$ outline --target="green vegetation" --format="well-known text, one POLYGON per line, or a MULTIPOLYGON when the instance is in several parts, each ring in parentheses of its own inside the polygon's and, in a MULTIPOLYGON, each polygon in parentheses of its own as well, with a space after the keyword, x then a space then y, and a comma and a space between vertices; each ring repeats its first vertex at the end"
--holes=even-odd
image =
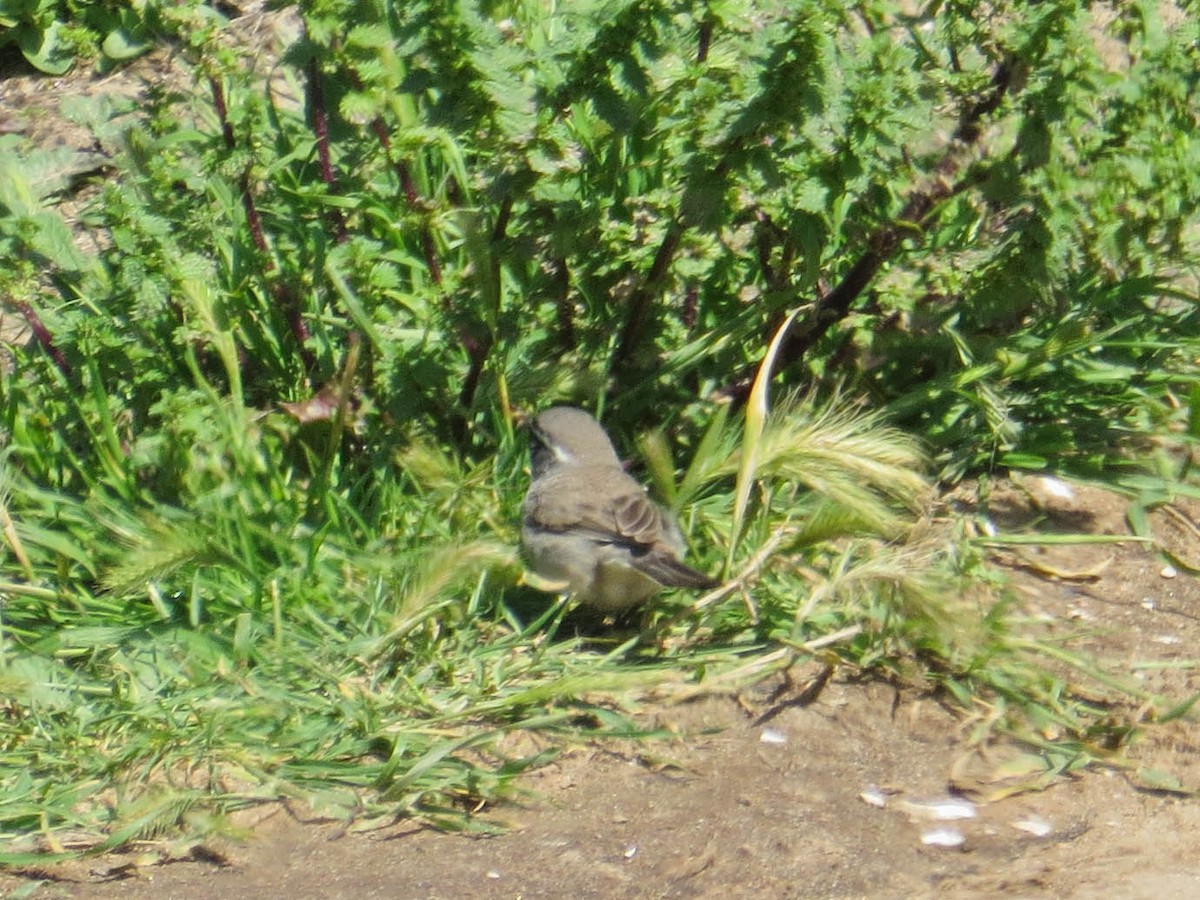
POLYGON ((0 0, 0 48, 15 47, 29 64, 48 74, 61 75, 82 60, 96 59, 101 67, 106 69, 143 53, 152 47, 155 36, 168 34, 175 11, 170 3, 165 6, 153 0, 137 0, 133 2, 82 0, 0 0))
POLYGON ((154 27, 171 39, 195 81, 152 86, 144 102, 76 109, 120 145, 79 222, 101 249, 80 251, 36 171, 39 155, 8 135, 0 146, 0 299, 32 328, 0 379, 0 829, 9 835, 86 831, 102 850, 182 825, 193 835, 223 827, 220 812, 286 795, 341 816, 422 815, 456 827, 548 752, 514 753, 506 735, 531 728, 562 738, 638 733, 612 698, 647 685, 730 686, 819 653, 835 665, 919 681, 995 703, 994 727, 1025 737, 1051 775, 1096 760, 1126 733, 1040 662, 1083 662, 1018 636, 1003 604, 958 585, 982 574, 977 554, 955 535, 911 527, 928 494, 924 445, 944 479, 999 466, 1044 467, 1127 483, 1149 506, 1186 484, 1200 389, 1195 372, 1200 23, 1167 5, 979 4, 671 2, 319 2, 298 4, 304 30, 275 66, 202 3, 179 3, 154 27), (681 594, 656 601, 637 634, 615 629, 609 646, 572 637, 559 606, 519 585, 516 514, 527 481, 518 412, 567 401, 597 409, 631 457, 640 434, 650 477, 681 514, 698 565, 731 579, 731 591, 697 605, 681 594), (1060 741, 1032 735, 1051 721, 1060 741))

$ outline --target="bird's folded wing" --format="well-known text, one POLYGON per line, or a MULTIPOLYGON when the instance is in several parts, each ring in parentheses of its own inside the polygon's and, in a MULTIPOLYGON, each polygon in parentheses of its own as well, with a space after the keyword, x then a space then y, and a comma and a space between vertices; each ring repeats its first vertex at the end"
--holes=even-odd
POLYGON ((585 473, 575 470, 574 486, 586 485, 586 492, 556 490, 555 480, 548 481, 527 504, 524 516, 539 527, 556 531, 570 531, 584 534, 597 540, 622 543, 647 548, 661 542, 664 532, 662 513, 636 482, 619 469, 604 467, 589 467, 584 478, 577 477, 585 473))

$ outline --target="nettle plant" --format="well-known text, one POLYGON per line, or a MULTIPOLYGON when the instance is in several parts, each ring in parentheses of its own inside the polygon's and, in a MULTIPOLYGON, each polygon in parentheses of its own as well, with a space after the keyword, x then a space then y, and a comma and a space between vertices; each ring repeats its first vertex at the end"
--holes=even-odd
MULTIPOLYGON (((1179 428, 1194 392, 1197 128, 1200 22, 1168 4, 993 3, 805 2, 337 2, 287 5, 296 38, 278 50, 251 46, 206 3, 157 8, 187 77, 155 85, 119 119, 122 135, 80 221, 99 249, 83 252, 18 165, 0 171, 0 292, 35 336, 0 373, 0 526, 6 538, 2 648, 20 648, 26 750, 80 745, 53 736, 141 722, 125 762, 145 773, 224 753, 253 778, 339 778, 308 760, 383 758, 355 780, 416 809, 427 792, 479 790, 477 773, 439 739, 477 714, 504 716, 572 692, 574 660, 527 654, 520 641, 488 645, 473 628, 522 629, 494 604, 492 569, 512 569, 522 449, 512 433, 516 413, 554 399, 601 407, 614 435, 663 424, 692 457, 683 492, 701 500, 712 562, 743 533, 768 548, 801 489, 838 489, 858 513, 813 501, 803 527, 815 543, 911 504, 920 484, 888 475, 921 459, 910 440, 870 441, 840 411, 817 415, 856 447, 855 466, 801 419, 766 425, 759 363, 771 344, 776 385, 866 396, 932 445, 944 475, 995 462, 1099 469, 1115 460, 1111 429, 1179 428), (751 492, 715 399, 758 419, 774 488, 751 492), (211 699, 257 692, 268 698, 235 723, 211 699), (430 727, 407 744, 394 733, 419 714, 430 727), (67 702, 78 689, 103 698, 104 711, 67 702), (163 725, 196 715, 204 733, 163 725), (303 697, 306 715, 278 715, 303 697), (727 487, 741 478, 734 516, 727 487)), ((757 619, 728 608, 729 632, 802 643, 820 628, 896 615, 870 598, 887 566, 857 580, 854 555, 826 546, 823 559, 867 606, 812 609, 799 570, 770 574, 777 586, 757 619)), ((75 820, 78 794, 11 807, 2 817, 14 827, 75 820)), ((936 622, 931 596, 915 588, 904 616, 936 622)), ((953 640, 917 634, 919 649, 947 658, 953 640)), ((652 439, 662 483, 673 477, 671 454, 652 439)), ((888 656, 864 634, 860 658, 888 656)))
MULTIPOLYGON (((1175 276, 1195 258, 1195 20, 1148 3, 1117 16, 1071 4, 938 4, 915 12, 900 4, 584 3, 550 14, 539 4, 418 4, 298 3, 302 34, 273 68, 270 86, 209 16, 176 11, 172 22, 199 81, 192 103, 167 90, 128 138, 128 176, 108 186, 89 223, 117 238, 82 284, 61 286, 64 297, 122 324, 119 341, 161 357, 164 378, 193 381, 183 362, 192 355, 257 406, 311 397, 341 372, 352 339, 364 342, 357 378, 374 423, 421 421, 465 448, 495 442, 487 410, 557 397, 620 396, 617 426, 642 424, 715 393, 743 399, 761 351, 789 311, 801 310, 780 355, 782 377, 793 384, 844 384, 879 395, 932 439, 950 473, 1019 449, 1027 462, 1097 452, 1097 434, 1061 428, 1063 419, 1129 421, 1188 379, 1179 371, 1196 319, 1175 276), (233 347, 218 349, 206 327, 223 332, 233 347)), ((96 358, 87 336, 109 326, 65 321, 42 341, 58 353, 96 358)), ((105 383, 129 382, 130 374, 99 372, 105 383)), ((73 308, 38 302, 68 320, 73 308)), ((15 257, 37 254, 17 237, 15 257)), ((139 430, 153 415, 133 411, 139 430)))

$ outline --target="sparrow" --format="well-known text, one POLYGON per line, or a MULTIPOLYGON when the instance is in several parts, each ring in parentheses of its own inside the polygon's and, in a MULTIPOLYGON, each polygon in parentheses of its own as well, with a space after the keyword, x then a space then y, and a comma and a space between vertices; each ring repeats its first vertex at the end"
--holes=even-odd
POLYGON ((712 588, 719 583, 680 561, 685 547, 682 534, 670 514, 648 498, 642 486, 625 472, 607 433, 589 413, 573 407, 553 407, 537 415, 530 424, 532 480, 522 507, 522 550, 527 563, 536 579, 530 582, 538 588, 571 594, 584 606, 605 615, 617 615, 634 608, 665 587, 712 588))

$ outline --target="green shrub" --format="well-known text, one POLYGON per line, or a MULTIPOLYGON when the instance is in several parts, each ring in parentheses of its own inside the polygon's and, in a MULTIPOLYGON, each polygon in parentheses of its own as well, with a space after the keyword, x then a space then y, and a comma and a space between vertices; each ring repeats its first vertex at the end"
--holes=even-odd
MULTIPOLYGON (((1112 434, 1183 431, 1195 379, 1196 137, 1197 22, 1149 3, 1116 20, 1069 3, 934 4, 915 14, 903 3, 575 2, 551 15, 541 3, 299 3, 303 33, 278 62, 229 38, 221 19, 197 3, 158 9, 196 83, 155 87, 127 122, 114 167, 80 220, 104 249, 85 255, 29 176, 37 156, 16 150, 0 176, 0 290, 35 333, 0 379, 5 534, 2 675, 13 699, 0 746, 10 775, 0 819, 10 831, 99 823, 111 807, 109 847, 215 793, 228 806, 291 790, 348 812, 364 790, 386 808, 448 817, 447 798, 496 795, 530 759, 479 758, 510 727, 579 728, 572 703, 609 731, 629 726, 580 698, 590 689, 714 671, 772 645, 797 655, 827 635, 847 634, 846 663, 892 671, 924 659, 955 690, 987 690, 1007 626, 1000 611, 944 609, 932 584, 955 575, 932 548, 893 546, 918 492, 920 455, 910 438, 819 397, 863 394, 930 444, 949 477, 996 462, 1101 471, 1124 461, 1112 434), (669 496, 677 458, 692 460, 679 492, 702 564, 755 584, 756 606, 665 604, 652 626, 676 633, 679 657, 665 663, 636 640, 603 657, 535 639, 558 620, 516 586, 515 519, 524 482, 516 413, 554 400, 598 408, 624 445, 653 425, 651 464, 669 496), (795 320, 776 345, 776 381, 813 394, 772 419, 740 416, 765 349, 789 315, 795 320), (125 800, 164 780, 176 790, 153 809, 95 802, 114 784, 125 800), (58 793, 28 773, 33 757, 45 758, 58 793)), ((1065 710, 1061 684, 1024 682, 1071 736, 1087 731, 1086 714, 1065 710)), ((24 34, 53 32, 62 9, 22 6, 24 34)))

